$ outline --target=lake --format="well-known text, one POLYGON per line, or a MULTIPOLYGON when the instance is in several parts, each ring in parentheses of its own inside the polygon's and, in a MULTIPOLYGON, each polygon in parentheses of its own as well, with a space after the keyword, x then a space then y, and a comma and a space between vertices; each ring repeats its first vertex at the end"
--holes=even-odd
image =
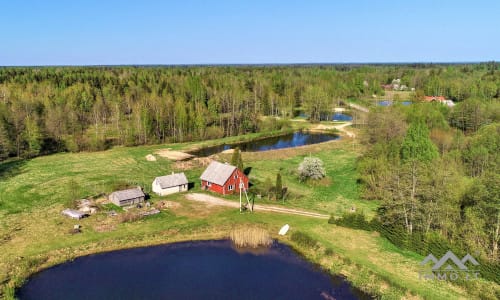
POLYGON ((354 288, 341 277, 327 274, 303 259, 287 246, 276 242, 270 248, 259 251, 246 252, 233 248, 232 243, 226 240, 211 241, 185 242, 156 246, 115 251, 87 256, 47 269, 32 276, 17 293, 18 299, 144 299, 370 299, 369 296, 354 288))
POLYGON ((250 151, 255 152, 279 149, 289 148, 306 145, 315 144, 337 139, 341 138, 337 135, 329 133, 297 132, 278 136, 264 138, 252 141, 232 144, 224 144, 200 149, 188 152, 196 156, 208 156, 233 148, 238 147, 243 151, 250 151))
MULTIPOLYGON (((320 119, 323 121, 329 120, 330 121, 342 121, 346 122, 354 120, 353 119, 353 117, 347 114, 343 113, 338 113, 330 114, 332 113, 325 114, 327 113, 323 113, 320 115, 320 119)), ((302 111, 301 111, 298 116, 303 118, 307 118, 310 116, 309 115, 302 111)))
MULTIPOLYGON (((377 106, 383 106, 385 107, 393 105, 394 102, 390 100, 380 100, 382 101, 377 101, 377 106)), ((405 106, 411 105, 413 103, 410 101, 401 101, 396 103, 400 103, 405 106)))

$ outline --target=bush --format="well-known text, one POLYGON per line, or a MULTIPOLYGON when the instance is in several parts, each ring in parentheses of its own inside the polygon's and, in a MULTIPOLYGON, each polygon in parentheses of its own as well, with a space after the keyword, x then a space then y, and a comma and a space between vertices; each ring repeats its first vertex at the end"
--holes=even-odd
POLYGON ((299 165, 298 170, 299 179, 302 181, 309 179, 318 180, 326 176, 326 174, 325 170, 323 166, 323 162, 318 158, 312 157, 305 157, 302 163, 299 165))
POLYGON ((345 213, 342 217, 338 219, 334 219, 332 215, 330 218, 328 222, 331 224, 335 224, 337 225, 355 229, 372 230, 371 224, 367 221, 363 211, 358 212, 350 213, 345 213))
POLYGON ((299 231, 295 232, 293 232, 291 236, 291 240, 302 246, 306 248, 314 249, 318 248, 318 242, 313 238, 307 234, 299 231))

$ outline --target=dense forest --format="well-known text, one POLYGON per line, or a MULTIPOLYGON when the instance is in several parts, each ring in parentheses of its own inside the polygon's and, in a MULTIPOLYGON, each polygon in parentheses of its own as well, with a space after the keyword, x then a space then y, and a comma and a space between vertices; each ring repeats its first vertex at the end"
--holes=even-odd
POLYGON ((286 123, 266 116, 275 116, 282 120, 295 115, 299 108, 307 113, 312 121, 318 121, 322 113, 331 111, 346 99, 355 99, 385 94, 381 86, 399 77, 402 84, 415 89, 412 100, 418 100, 424 95, 442 95, 459 102, 469 99, 454 112, 455 116, 451 118, 452 126, 468 132, 477 131, 482 124, 492 120, 491 115, 497 112, 485 107, 498 100, 500 87, 499 65, 494 63, 468 65, 388 65, 264 66, 145 67, 18 67, 0 68, 0 160, 10 156, 29 157, 61 151, 87 151, 102 150, 114 145, 135 145, 208 139, 282 128, 286 123))

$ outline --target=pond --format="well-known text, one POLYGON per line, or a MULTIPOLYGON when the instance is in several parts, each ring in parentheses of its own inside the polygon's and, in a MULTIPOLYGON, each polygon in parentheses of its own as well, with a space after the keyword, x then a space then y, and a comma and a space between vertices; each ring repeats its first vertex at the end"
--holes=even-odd
POLYGON ((78 258, 73 261, 52 267, 32 276, 16 295, 20 299, 193 299, 370 299, 369 296, 352 287, 342 277, 329 275, 303 259, 287 246, 275 242, 270 248, 259 251, 245 252, 235 250, 229 240, 186 242, 164 245, 115 251, 78 258))
MULTIPOLYGON (((380 101, 377 101, 377 106, 383 106, 385 107, 393 105, 393 101, 389 100, 384 100, 380 101)), ((413 103, 410 101, 400 101, 402 102, 398 102, 405 106, 411 105, 413 103)))
POLYGON ((255 152, 279 149, 289 148, 306 145, 315 144, 337 139, 341 138, 337 135, 329 133, 318 133, 296 132, 288 134, 260 139, 247 142, 229 144, 225 144, 204 148, 197 150, 191 151, 188 153, 198 156, 208 156, 233 148, 238 147, 243 151, 250 151, 255 152))
MULTIPOLYGON (((335 113, 333 114, 321 114, 320 119, 323 121, 329 120, 332 121, 343 121, 345 122, 354 120, 353 119, 353 117, 347 114, 343 113, 335 113)), ((307 118, 310 116, 309 115, 302 111, 301 111, 298 116, 302 118, 307 118)))

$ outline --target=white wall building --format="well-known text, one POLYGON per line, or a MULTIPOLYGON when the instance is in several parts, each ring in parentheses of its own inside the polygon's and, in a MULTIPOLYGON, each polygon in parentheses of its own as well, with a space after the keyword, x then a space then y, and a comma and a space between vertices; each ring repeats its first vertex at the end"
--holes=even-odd
POLYGON ((175 193, 187 191, 188 189, 188 181, 184 173, 172 173, 171 175, 161 176, 155 178, 152 184, 152 188, 153 192, 161 196, 163 196, 175 193))

